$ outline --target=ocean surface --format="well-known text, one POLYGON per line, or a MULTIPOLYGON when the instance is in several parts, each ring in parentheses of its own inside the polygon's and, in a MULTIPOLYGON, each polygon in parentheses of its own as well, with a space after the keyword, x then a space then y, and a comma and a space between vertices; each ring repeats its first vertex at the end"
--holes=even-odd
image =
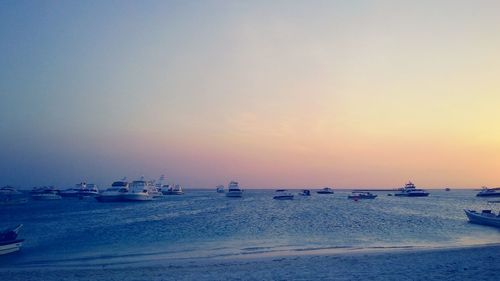
POLYGON ((294 201, 280 201, 272 199, 274 192, 270 190, 245 190, 243 198, 228 198, 211 190, 186 190, 186 194, 181 196, 167 196, 154 202, 122 203, 101 203, 91 198, 82 200, 64 198, 58 201, 32 201, 25 205, 15 206, 0 206, 0 230, 21 223, 25 225, 19 236, 26 240, 21 252, 0 257, 0 267, 41 267, 50 266, 61 267, 123 265, 169 259, 180 261, 184 259, 235 258, 251 255, 277 255, 315 251, 348 251, 352 249, 385 249, 420 247, 442 247, 500 243, 500 231, 495 228, 469 224, 462 209, 492 209, 497 213, 500 209, 500 203, 495 204, 487 203, 487 199, 475 197, 476 190, 430 190, 431 196, 422 198, 411 198, 387 196, 388 192, 373 192, 379 195, 377 199, 354 201, 346 199, 349 191, 336 190, 335 195, 321 195, 314 193, 309 197, 296 196, 294 201))

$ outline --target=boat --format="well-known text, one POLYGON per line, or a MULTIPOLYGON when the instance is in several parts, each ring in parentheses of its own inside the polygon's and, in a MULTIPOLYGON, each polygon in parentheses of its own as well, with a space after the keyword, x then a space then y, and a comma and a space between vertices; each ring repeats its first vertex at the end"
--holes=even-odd
POLYGON ((130 186, 129 191, 130 192, 124 193, 122 197, 124 201, 150 201, 154 199, 155 188, 151 181, 145 181, 143 176, 140 180, 133 181, 130 186))
POLYGON ((228 190, 226 194, 227 197, 242 197, 243 191, 239 186, 237 181, 231 181, 228 186, 228 190))
POLYGON ((23 225, 21 224, 13 228, 4 230, 0 232, 0 255, 2 255, 19 251, 21 249, 24 239, 19 239, 17 238, 19 231, 22 227, 23 225))
POLYGON ((85 188, 81 189, 77 194, 77 195, 79 198, 90 197, 94 197, 99 196, 99 190, 96 184, 87 184, 85 188))
POLYGON ((216 188, 216 192, 219 193, 223 193, 225 192, 224 187, 223 185, 218 185, 216 188))
POLYGON ((174 185, 169 185, 167 189, 162 191, 164 195, 180 195, 184 194, 184 193, 181 186, 178 184, 174 185))
POLYGON ((322 189, 317 191, 317 194, 334 194, 334 193, 333 189, 329 188, 330 187, 326 187, 322 189))
POLYGON ((293 200, 294 196, 294 195, 287 191, 288 190, 282 189, 278 189, 273 197, 273 199, 278 200, 293 200))
POLYGON ((481 197, 500 197, 500 188, 491 188, 483 187, 481 191, 480 192, 476 194, 476 196, 481 197))
POLYGON ((86 182, 83 182, 76 184, 75 187, 67 189, 61 191, 60 194, 63 197, 78 197, 82 196, 80 194, 81 191, 87 189, 87 184, 86 182))
POLYGON ((36 193, 32 193, 31 195, 34 200, 44 201, 55 200, 59 200, 62 198, 59 194, 59 190, 58 190, 53 187, 46 187, 42 190, 38 190, 36 193))
POLYGON ((426 191, 422 189, 417 189, 414 184, 410 181, 404 187, 399 189, 399 192, 395 193, 394 196, 414 197, 424 197, 429 196, 429 192, 426 191))
POLYGON ((102 202, 119 202, 124 200, 123 198, 124 194, 128 193, 129 191, 129 184, 126 180, 122 180, 120 181, 116 181, 112 183, 111 187, 108 188, 97 196, 95 197, 97 201, 102 202))
POLYGON ((480 213, 473 210, 464 210, 470 222, 472 223, 491 226, 500 227, 500 212, 497 216, 490 210, 484 210, 480 213))
POLYGON ((13 187, 10 186, 0 187, 0 205, 19 205, 24 204, 28 202, 28 198, 21 192, 18 191, 13 187))
POLYGON ((311 196, 311 194, 310 190, 305 189, 303 190, 297 194, 301 195, 299 196, 311 196))
POLYGON ((448 188, 445 188, 445 191, 450 191, 452 189, 448 188))
POLYGON ((363 199, 375 199, 378 195, 370 193, 371 192, 359 192, 353 191, 349 196, 348 194, 348 199, 352 199, 356 200, 363 199))

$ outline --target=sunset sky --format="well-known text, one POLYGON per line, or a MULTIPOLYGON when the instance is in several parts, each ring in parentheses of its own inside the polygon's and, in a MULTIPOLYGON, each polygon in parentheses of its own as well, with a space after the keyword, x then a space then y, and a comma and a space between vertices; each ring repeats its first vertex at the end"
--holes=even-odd
POLYGON ((500 186, 500 1, 116 1, 7 1, 0 2, 0 185, 30 186, 51 184, 66 187, 83 180, 104 185, 127 175, 131 180, 142 175, 154 179, 162 175, 187 187, 213 187, 233 179, 239 181, 242 187, 399 187, 409 180, 425 188, 500 186))

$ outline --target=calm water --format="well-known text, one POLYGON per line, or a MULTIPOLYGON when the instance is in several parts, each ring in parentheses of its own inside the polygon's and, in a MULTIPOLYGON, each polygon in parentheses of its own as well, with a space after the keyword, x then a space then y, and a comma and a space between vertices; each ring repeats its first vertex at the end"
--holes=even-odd
POLYGON ((42 266, 47 264, 59 266, 118 264, 168 258, 174 259, 216 257, 238 257, 246 254, 296 252, 314 249, 340 249, 382 247, 429 246, 445 246, 500 243, 500 230, 493 228, 468 224, 463 212, 464 208, 500 210, 500 204, 487 204, 485 199, 477 198, 473 190, 431 191, 431 196, 424 198, 403 198, 386 196, 387 192, 378 192, 378 199, 355 202, 346 199, 348 192, 336 191, 335 195, 319 195, 315 193, 310 197, 297 197, 292 201, 278 201, 272 199, 273 191, 259 190, 246 190, 243 199, 228 198, 213 191, 188 191, 182 196, 167 196, 159 201, 138 203, 100 203, 92 199, 65 199, 53 202, 35 201, 23 206, 0 207, 0 228, 24 223, 20 237, 26 239, 24 249, 18 254, 0 257, 0 266, 42 266))

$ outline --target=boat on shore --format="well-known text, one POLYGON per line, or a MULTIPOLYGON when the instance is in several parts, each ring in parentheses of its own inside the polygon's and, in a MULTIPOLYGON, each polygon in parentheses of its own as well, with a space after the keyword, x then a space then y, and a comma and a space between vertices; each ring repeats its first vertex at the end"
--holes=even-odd
POLYGON ((13 228, 4 230, 0 232, 0 255, 2 255, 19 251, 21 249, 24 239, 19 239, 17 238, 19 231, 22 227, 23 225, 21 224, 13 228))
POLYGON ((124 180, 120 180, 122 181, 117 181, 113 182, 110 188, 108 188, 97 196, 95 197, 97 201, 102 202, 119 202, 124 200, 123 197, 125 194, 129 192, 129 183, 124 180))
POLYGON ((184 193, 181 186, 178 184, 174 185, 170 185, 166 190, 162 191, 164 195, 180 195, 184 194, 184 193))
POLYGON ((429 196, 429 192, 426 191, 422 189, 417 189, 414 184, 411 181, 407 183, 403 188, 399 189, 399 192, 395 193, 394 192, 394 196, 411 197, 425 197, 429 196))
POLYGON ((226 194, 226 197, 241 198, 243 193, 243 191, 239 186, 238 182, 234 181, 231 181, 228 186, 228 190, 226 194))
POLYGON ((278 189, 273 197, 273 199, 278 200, 293 200, 294 196, 293 194, 284 189, 278 189))
POLYGON ((334 193, 333 189, 329 188, 330 187, 326 187, 322 189, 317 191, 317 194, 334 194, 334 193))
POLYGON ((476 210, 464 210, 464 211, 468 218, 471 223, 492 226, 496 227, 500 227, 500 212, 497 216, 490 210, 484 210, 483 209, 481 213, 474 211, 476 210))
POLYGON ((500 197, 500 188, 492 188, 482 187, 482 190, 478 193, 475 195, 478 197, 500 197))
POLYGON ((348 199, 358 200, 361 199, 375 199, 378 195, 373 194, 369 192, 359 192, 353 191, 349 196, 348 194, 348 199))

